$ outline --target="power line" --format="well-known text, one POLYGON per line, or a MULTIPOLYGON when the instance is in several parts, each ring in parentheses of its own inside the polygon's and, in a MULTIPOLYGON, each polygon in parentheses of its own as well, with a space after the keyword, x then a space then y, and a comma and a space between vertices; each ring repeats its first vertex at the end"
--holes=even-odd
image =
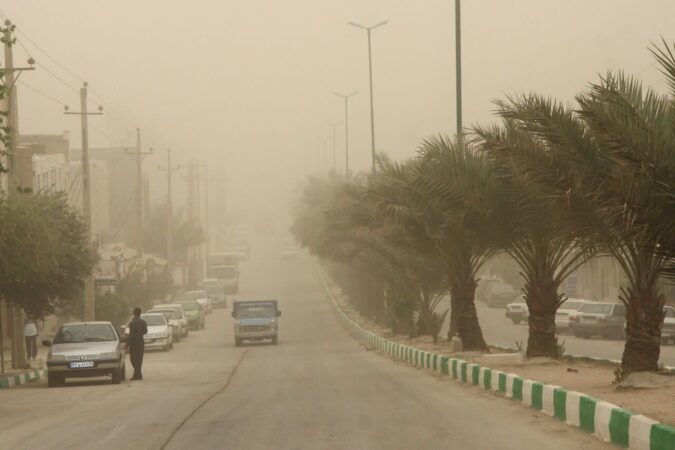
POLYGON ((19 84, 30 89, 35 92, 39 94, 45 98, 63 107, 67 104, 66 103, 59 100, 32 86, 28 84, 23 81, 19 81, 19 84))
MULTIPOLYGON (((53 57, 45 50, 38 45, 19 28, 17 26, 16 32, 18 33, 39 51, 43 54, 54 63, 63 70, 72 76, 80 81, 84 82, 86 80, 80 76, 69 69, 58 61, 53 57)), ((21 41, 18 38, 17 41, 21 41)), ((21 46, 25 49, 23 45, 21 46)))

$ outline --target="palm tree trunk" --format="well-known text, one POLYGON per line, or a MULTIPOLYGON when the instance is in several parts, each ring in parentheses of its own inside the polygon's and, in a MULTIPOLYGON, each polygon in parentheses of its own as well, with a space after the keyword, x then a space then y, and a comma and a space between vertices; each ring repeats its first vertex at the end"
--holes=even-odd
POLYGON ((456 322, 457 333, 462 341, 464 350, 487 350, 487 345, 483 337, 481 328, 478 319, 476 308, 474 303, 476 284, 477 283, 473 280, 456 283, 452 283, 450 291, 452 300, 451 303, 456 322))
POLYGON ((555 316, 561 296, 557 292, 558 284, 554 282, 553 272, 543 276, 538 280, 531 280, 526 283, 525 292, 529 313, 528 323, 529 327, 528 341, 526 353, 526 357, 549 357, 554 358, 558 356, 558 352, 555 323, 555 316))
POLYGON ((626 323, 626 341, 622 358, 621 367, 623 377, 633 372, 648 371, 654 372, 659 370, 658 362, 660 355, 660 347, 661 331, 664 317, 663 308, 664 298, 653 289, 640 290, 631 288, 624 294, 627 300, 626 323))

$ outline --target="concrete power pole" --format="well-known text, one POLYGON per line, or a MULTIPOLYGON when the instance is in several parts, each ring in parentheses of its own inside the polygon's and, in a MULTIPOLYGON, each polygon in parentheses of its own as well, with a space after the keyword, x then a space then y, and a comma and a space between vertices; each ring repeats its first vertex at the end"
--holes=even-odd
MULTIPOLYGON (((32 58, 27 61, 31 67, 14 67, 13 58, 13 48, 14 38, 13 33, 14 27, 10 21, 6 19, 3 37, 5 58, 4 79, 4 85, 6 89, 7 120, 8 136, 8 164, 9 171, 8 184, 9 195, 17 195, 17 189, 20 185, 19 180, 20 175, 17 167, 18 159, 18 143, 19 139, 18 116, 18 107, 16 83, 23 70, 34 70, 32 58)), ((25 368, 26 360, 24 336, 24 317, 23 310, 17 306, 10 306, 7 311, 12 323, 12 368, 25 368)), ((4 355, 1 362, 4 370, 4 355)), ((0 354, 4 350, 0 348, 0 354)))
POLYGON ((141 140, 140 129, 137 127, 136 142, 136 146, 135 151, 126 153, 136 158, 137 168, 137 176, 136 209, 137 219, 136 225, 137 227, 137 258, 141 259, 144 251, 143 238, 143 189, 142 166, 142 162, 145 156, 153 153, 152 149, 147 152, 143 152, 141 148, 141 140))
MULTIPOLYGON (((87 240, 93 255, 96 251, 92 237, 91 189, 90 184, 90 170, 89 157, 88 134, 88 115, 102 115, 102 106, 99 106, 99 112, 88 112, 87 107, 87 91, 88 83, 84 81, 83 86, 80 90, 80 111, 70 111, 68 106, 65 107, 65 115, 79 115, 81 120, 82 173, 82 183, 83 213, 85 220, 87 240)), ((85 283, 84 320, 91 321, 95 320, 94 281, 93 272, 86 277, 85 283)))
POLYGON ((174 233, 173 212, 172 189, 172 173, 182 168, 180 165, 174 166, 171 165, 171 150, 169 149, 167 153, 167 167, 165 168, 159 167, 160 170, 167 172, 167 192, 166 225, 167 229, 166 244, 166 248, 167 262, 171 271, 173 268, 174 259, 173 256, 173 241, 174 233))

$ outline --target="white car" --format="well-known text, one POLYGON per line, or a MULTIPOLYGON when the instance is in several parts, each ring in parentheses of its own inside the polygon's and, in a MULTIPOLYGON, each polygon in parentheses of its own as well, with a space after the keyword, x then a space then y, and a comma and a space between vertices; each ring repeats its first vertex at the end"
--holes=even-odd
POLYGON ((565 332, 569 331, 569 321, 570 315, 574 314, 582 305, 589 302, 588 300, 573 298, 569 298, 561 304, 556 313, 555 320, 556 330, 558 333, 565 332))
POLYGON ((192 299, 197 301, 201 305, 207 315, 212 312, 212 302, 206 290, 195 290, 193 291, 187 291, 181 295, 181 298, 192 299))
MULTIPOLYGON (((173 348, 173 328, 167 320, 163 313, 150 311, 139 316, 147 323, 147 332, 144 336, 144 343, 145 349, 160 349, 167 351, 173 348)), ((128 326, 125 326, 124 334, 128 336, 129 332, 128 326)))
MULTIPOLYGON (((151 310, 147 311, 148 313, 153 312, 160 312, 163 310, 172 310, 174 311, 178 321, 179 332, 178 335, 182 338, 187 337, 189 333, 188 326, 188 322, 187 317, 183 308, 181 304, 175 303, 169 304, 159 304, 154 306, 151 310)), ((178 339, 175 341, 178 342, 178 339)))
POLYGON ((523 295, 520 295, 515 301, 506 305, 505 310, 505 316, 510 319, 511 319, 514 324, 518 324, 529 317, 529 309, 526 303, 523 295))
POLYGON ((663 344, 667 344, 668 342, 675 343, 675 308, 668 306, 664 306, 664 311, 665 315, 664 322, 662 327, 661 338, 663 344))

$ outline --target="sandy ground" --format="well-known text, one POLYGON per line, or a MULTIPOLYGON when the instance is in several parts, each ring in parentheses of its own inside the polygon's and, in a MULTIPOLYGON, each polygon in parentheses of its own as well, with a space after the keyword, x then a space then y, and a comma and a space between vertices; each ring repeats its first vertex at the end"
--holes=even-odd
MULTIPOLYGON (((635 388, 621 389, 615 383, 615 367, 599 363, 568 361, 563 362, 553 361, 543 361, 539 363, 513 364, 495 363, 487 364, 490 368, 515 373, 522 377, 548 384, 558 385, 570 390, 578 391, 609 402, 638 414, 642 414, 655 420, 671 425, 675 425, 675 376, 667 376, 666 386, 651 388, 635 388)), ((366 328, 382 336, 404 344, 441 354, 461 357, 466 360, 476 360, 480 363, 480 357, 476 355, 463 355, 452 352, 450 344, 444 341, 434 344, 430 336, 424 336, 412 339, 402 335, 393 336, 390 330, 361 317, 338 293, 338 301, 347 314, 366 328)), ((491 353, 501 353, 498 349, 493 349, 491 353)))

